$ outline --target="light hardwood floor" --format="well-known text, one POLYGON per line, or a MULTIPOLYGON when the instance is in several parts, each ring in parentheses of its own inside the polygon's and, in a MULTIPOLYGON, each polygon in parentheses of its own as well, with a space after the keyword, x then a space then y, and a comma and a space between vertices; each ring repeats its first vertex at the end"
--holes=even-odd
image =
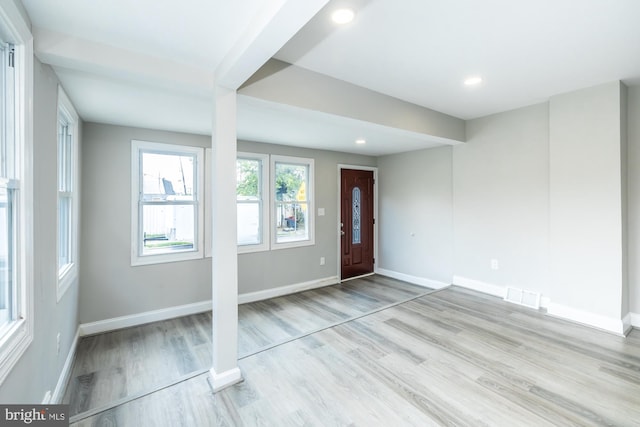
MULTIPOLYGON (((70 403, 70 414, 74 415, 140 395, 210 368, 212 363, 211 316, 210 312, 150 324, 83 338, 79 344, 70 382, 64 399, 64 403, 70 403)), ((336 285, 239 306, 239 356, 244 357, 286 341, 410 298, 429 293, 428 289, 381 276, 371 276, 336 285)))
POLYGON ((245 381, 214 395, 209 389, 206 375, 201 375, 77 422, 74 426, 258 426, 318 425, 401 426, 457 425, 462 426, 583 426, 599 425, 640 426, 640 331, 634 330, 624 338, 548 317, 543 314, 460 288, 451 287, 317 332, 244 358, 239 363, 245 381))

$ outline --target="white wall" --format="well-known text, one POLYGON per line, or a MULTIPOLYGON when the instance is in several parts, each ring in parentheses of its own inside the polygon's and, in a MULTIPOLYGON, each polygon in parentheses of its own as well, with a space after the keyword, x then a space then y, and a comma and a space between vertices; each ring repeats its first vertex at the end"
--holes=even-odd
POLYGON ((318 111, 400 129, 458 141, 464 141, 464 120, 367 89, 278 60, 271 59, 240 88, 239 94, 310 110, 318 111))
MULTIPOLYGON (((57 105, 58 81, 52 69, 34 59, 34 244, 35 328, 33 341, 27 351, 0 387, 0 403, 41 403, 47 391, 54 391, 60 374, 72 345, 78 325, 78 281, 73 283, 58 303, 57 298, 57 220, 57 105), (60 352, 57 353, 56 336, 59 332, 61 337, 60 352)), ((82 135, 78 135, 77 141, 82 142, 82 135)), ((79 260, 82 262, 82 246, 79 260)))
POLYGON ((622 313, 623 265, 623 182, 621 130, 621 91, 619 81, 553 97, 550 101, 550 255, 551 289, 549 295, 554 303, 607 318, 620 320, 627 313, 622 313))
POLYGON ((547 271, 548 235, 548 105, 545 103, 473 120, 467 121, 467 143, 453 147, 454 274, 459 277, 501 286, 513 286, 545 293, 549 292, 547 271), (498 260, 498 271, 491 268, 491 259, 498 260))
POLYGON ((379 173, 379 226, 380 232, 378 268, 382 268, 384 272, 400 273, 422 280, 425 285, 432 281, 448 284, 453 280, 453 212, 452 189, 452 147, 442 147, 381 157, 378 159, 379 173))

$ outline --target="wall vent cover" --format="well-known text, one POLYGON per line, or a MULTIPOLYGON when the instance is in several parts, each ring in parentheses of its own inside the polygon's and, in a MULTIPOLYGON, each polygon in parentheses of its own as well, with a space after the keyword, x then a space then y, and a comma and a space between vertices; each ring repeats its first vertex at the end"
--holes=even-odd
POLYGON ((509 302, 524 306, 538 310, 540 307, 540 303, 541 297, 540 293, 521 289, 513 287, 507 287, 505 295, 504 300, 509 302))

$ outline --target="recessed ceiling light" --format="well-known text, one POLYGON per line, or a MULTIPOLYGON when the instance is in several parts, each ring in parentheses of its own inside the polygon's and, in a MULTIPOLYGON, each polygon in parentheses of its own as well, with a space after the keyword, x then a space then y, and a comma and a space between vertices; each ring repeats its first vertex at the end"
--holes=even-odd
POLYGON ((356 144, 366 144, 366 140, 364 139, 358 139, 354 142, 356 142, 356 144))
POLYGON ((354 18, 355 14, 353 10, 346 8, 338 9, 333 12, 331 16, 334 23, 339 24, 346 24, 351 22, 354 18))
POLYGON ((464 84, 467 86, 472 86, 480 84, 482 82, 482 78, 478 76, 473 76, 475 77, 470 77, 464 80, 464 84))

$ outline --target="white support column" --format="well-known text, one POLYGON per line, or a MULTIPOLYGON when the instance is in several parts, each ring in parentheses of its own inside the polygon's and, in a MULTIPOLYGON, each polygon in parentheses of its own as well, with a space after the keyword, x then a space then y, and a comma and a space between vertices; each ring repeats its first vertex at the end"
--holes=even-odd
POLYGON ((237 142, 236 137, 236 91, 217 86, 214 95, 214 105, 212 143, 212 215, 213 219, 212 230, 212 289, 213 311, 213 366, 210 371, 212 378, 212 385, 215 392, 241 381, 242 377, 237 364, 238 296, 237 263, 236 169, 237 142))

